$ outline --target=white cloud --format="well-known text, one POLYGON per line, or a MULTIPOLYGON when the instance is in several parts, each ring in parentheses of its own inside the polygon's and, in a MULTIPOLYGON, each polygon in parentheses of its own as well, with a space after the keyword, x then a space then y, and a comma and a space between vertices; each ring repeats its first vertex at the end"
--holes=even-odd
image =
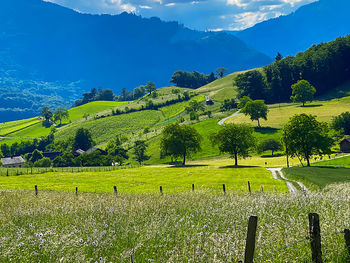
POLYGON ((118 14, 125 11, 139 14, 145 17, 151 17, 156 16, 167 21, 178 21, 191 28, 202 30, 206 30, 209 28, 216 30, 225 30, 229 29, 234 30, 240 30, 251 26, 264 20, 287 14, 293 12, 300 6, 318 0, 43 0, 53 2, 79 11, 85 13, 95 13, 99 14, 103 13, 114 14, 118 14))

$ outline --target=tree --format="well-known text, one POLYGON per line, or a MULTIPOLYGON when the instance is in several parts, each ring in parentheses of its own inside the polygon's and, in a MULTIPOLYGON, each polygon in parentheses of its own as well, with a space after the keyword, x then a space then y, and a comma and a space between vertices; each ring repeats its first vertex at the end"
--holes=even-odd
POLYGON ((236 77, 235 84, 238 88, 238 97, 240 98, 244 96, 248 96, 253 99, 261 99, 265 98, 266 88, 265 78, 264 77, 260 71, 256 70, 252 70, 247 72, 246 73, 240 74, 236 77))
POLYGON ((265 120, 267 120, 268 107, 265 104, 263 100, 256 100, 254 101, 248 101, 244 107, 244 108, 240 111, 246 115, 249 115, 251 120, 253 121, 256 120, 258 121, 258 127, 262 127, 260 125, 259 119, 261 118, 265 120))
POLYGON ((30 162, 34 163, 43 158, 43 156, 42 152, 38 151, 40 150, 35 149, 32 153, 32 154, 29 160, 30 162))
POLYGON ((5 158, 6 157, 10 157, 11 155, 11 150, 10 148, 7 144, 3 143, 5 144, 1 144, 0 149, 1 147, 1 151, 5 158))
POLYGON ((239 109, 243 109, 248 102, 252 102, 253 100, 248 96, 243 96, 239 101, 238 107, 239 109))
POLYGON ((42 113, 41 111, 43 118, 44 116, 44 119, 48 121, 52 118, 53 114, 51 109, 48 107, 43 107, 42 109, 42 113))
POLYGON ((228 70, 229 69, 222 67, 220 67, 215 70, 215 74, 220 78, 223 78, 225 74, 228 70))
POLYGON ((114 94, 112 90, 110 89, 103 89, 100 93, 97 100, 104 101, 113 101, 114 99, 114 94))
POLYGON ((56 123, 56 121, 60 121, 60 125, 62 124, 62 120, 67 119, 69 119, 69 114, 68 110, 67 110, 63 108, 57 108, 54 113, 53 117, 55 121, 56 123))
POLYGON ((290 155, 297 156, 301 161, 301 157, 307 161, 307 166, 310 166, 310 157, 315 154, 330 154, 332 145, 334 144, 334 140, 330 136, 328 133, 329 131, 327 123, 317 121, 316 116, 304 114, 300 114, 298 115, 294 115, 284 127, 283 129, 284 135, 283 141, 290 155))
POLYGON ((106 150, 111 158, 111 159, 113 162, 117 162, 119 165, 123 165, 126 160, 129 159, 128 151, 122 146, 122 140, 124 139, 119 136, 118 136, 113 140, 109 141, 109 142, 107 145, 106 150))
POLYGON ((334 117, 332 121, 332 128, 336 130, 341 131, 346 135, 350 135, 350 112, 344 112, 338 116, 334 117))
POLYGON ((141 166, 142 162, 143 162, 149 159, 150 157, 145 154, 148 145, 142 140, 137 140, 136 142, 135 140, 134 149, 135 159, 141 166))
POLYGON ((145 90, 151 94, 152 92, 156 90, 156 86, 153 82, 149 81, 145 86, 145 90))
POLYGON ((302 102, 302 103, 303 108, 305 104, 308 100, 309 101, 311 102, 313 99, 313 97, 316 92, 316 90, 308 81, 304 80, 301 80, 291 86, 292 90, 292 94, 291 99, 293 102, 302 102))
POLYGON ((46 157, 45 157, 41 159, 36 161, 33 166, 36 167, 51 167, 51 162, 50 158, 46 157))
POLYGON ((205 108, 203 104, 202 103, 195 100, 194 100, 190 102, 188 107, 186 107, 186 112, 188 113, 193 112, 204 111, 205 108))
POLYGON ((73 145, 73 149, 76 150, 81 149, 85 151, 92 147, 93 143, 92 136, 89 130, 83 128, 79 128, 76 133, 74 139, 73 145))
POLYGON ((201 150, 201 145, 202 138, 195 128, 189 125, 179 125, 178 123, 174 123, 166 126, 162 132, 161 145, 161 152, 165 154, 165 155, 169 155, 175 158, 183 157, 183 161, 182 163, 184 166, 186 161, 186 157, 201 150))
POLYGON ((264 140, 259 146, 259 150, 262 152, 269 150, 273 151, 272 152, 272 156, 273 156, 275 151, 282 150, 282 144, 278 141, 274 139, 266 139, 268 140, 264 140))
POLYGON ((279 52, 278 52, 275 58, 276 63, 277 62, 283 59, 283 57, 281 53, 279 52))
POLYGON ((218 132, 211 135, 211 140, 214 145, 218 145, 219 149, 222 153, 230 153, 231 157, 235 159, 235 166, 238 166, 238 156, 244 157, 248 156, 249 151, 252 150, 255 145, 255 139, 253 135, 253 129, 249 126, 245 124, 227 124, 220 130, 218 132))

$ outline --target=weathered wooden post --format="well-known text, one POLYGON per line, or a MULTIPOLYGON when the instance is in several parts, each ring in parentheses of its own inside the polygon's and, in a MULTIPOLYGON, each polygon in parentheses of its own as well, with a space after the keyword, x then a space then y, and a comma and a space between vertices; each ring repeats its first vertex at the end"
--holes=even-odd
POLYGON ((346 244, 347 250, 348 248, 349 256, 350 254, 350 231, 349 229, 345 229, 344 232, 344 236, 346 244))
POLYGON ((194 184, 192 184, 192 192, 196 191, 195 190, 194 184))
POLYGON ((226 187, 224 183, 223 185, 223 190, 225 196, 226 194, 226 187))
POLYGON ((38 196, 38 189, 36 184, 35 187, 35 196, 38 196))
POLYGON ((248 182, 248 189, 250 196, 251 194, 251 188, 249 180, 248 182))
POLYGON ((160 193, 163 197, 163 189, 161 185, 160 188, 160 193))
POLYGON ((261 192, 264 192, 263 185, 261 185, 261 192))
POLYGON ((248 224, 247 238, 246 241, 245 254, 244 263, 253 263, 255 247, 256 239, 257 224, 258 218, 257 216, 250 216, 248 224))
POLYGON ((78 187, 76 187, 75 192, 76 198, 78 195, 78 187))
POLYGON ((117 188, 118 187, 114 186, 114 193, 117 197, 118 191, 117 193, 117 188))
POLYGON ((319 219, 319 215, 316 213, 310 213, 309 216, 309 229, 311 246, 312 256, 312 261, 315 263, 322 263, 322 258, 321 241, 321 237, 319 219))

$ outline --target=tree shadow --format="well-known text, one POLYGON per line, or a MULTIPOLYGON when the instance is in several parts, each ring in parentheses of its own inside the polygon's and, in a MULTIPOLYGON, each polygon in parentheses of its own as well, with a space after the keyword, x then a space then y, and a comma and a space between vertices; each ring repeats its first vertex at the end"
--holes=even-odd
POLYGON ((206 167, 209 165, 201 165, 199 164, 195 165, 197 164, 189 165, 183 165, 171 164, 173 165, 167 168, 184 168, 199 167, 206 167))
POLYGON ((238 169, 245 168, 255 168, 260 166, 247 166, 241 165, 243 166, 239 165, 237 166, 233 165, 229 165, 227 166, 223 166, 219 167, 219 169, 223 169, 234 168, 238 169))
POLYGON ((324 105, 322 104, 313 104, 315 105, 310 105, 298 106, 301 108, 308 108, 321 107, 324 105))
POLYGON ((271 158, 284 156, 284 154, 282 153, 276 153, 273 155, 268 155, 270 154, 262 155, 261 158, 271 158))
POLYGON ((255 132, 263 134, 272 134, 277 133, 279 129, 270 127, 256 127, 254 128, 255 132))

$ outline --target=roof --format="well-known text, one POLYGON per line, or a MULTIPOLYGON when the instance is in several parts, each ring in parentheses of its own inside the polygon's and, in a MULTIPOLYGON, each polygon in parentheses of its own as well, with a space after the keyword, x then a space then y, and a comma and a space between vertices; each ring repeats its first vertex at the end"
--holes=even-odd
POLYGON ((105 153, 105 151, 101 149, 95 147, 93 147, 89 149, 84 153, 86 153, 88 154, 96 151, 100 151, 101 153, 105 153))
POLYGON ((80 155, 85 153, 85 151, 81 149, 79 149, 75 151, 75 153, 80 155))
POLYGON ((25 160, 20 156, 16 156, 18 157, 2 158, 1 157, 1 161, 3 165, 10 165, 21 164, 25 163, 25 160))
POLYGON ((346 143, 344 142, 350 143, 350 138, 347 138, 343 140, 339 143, 346 143))

